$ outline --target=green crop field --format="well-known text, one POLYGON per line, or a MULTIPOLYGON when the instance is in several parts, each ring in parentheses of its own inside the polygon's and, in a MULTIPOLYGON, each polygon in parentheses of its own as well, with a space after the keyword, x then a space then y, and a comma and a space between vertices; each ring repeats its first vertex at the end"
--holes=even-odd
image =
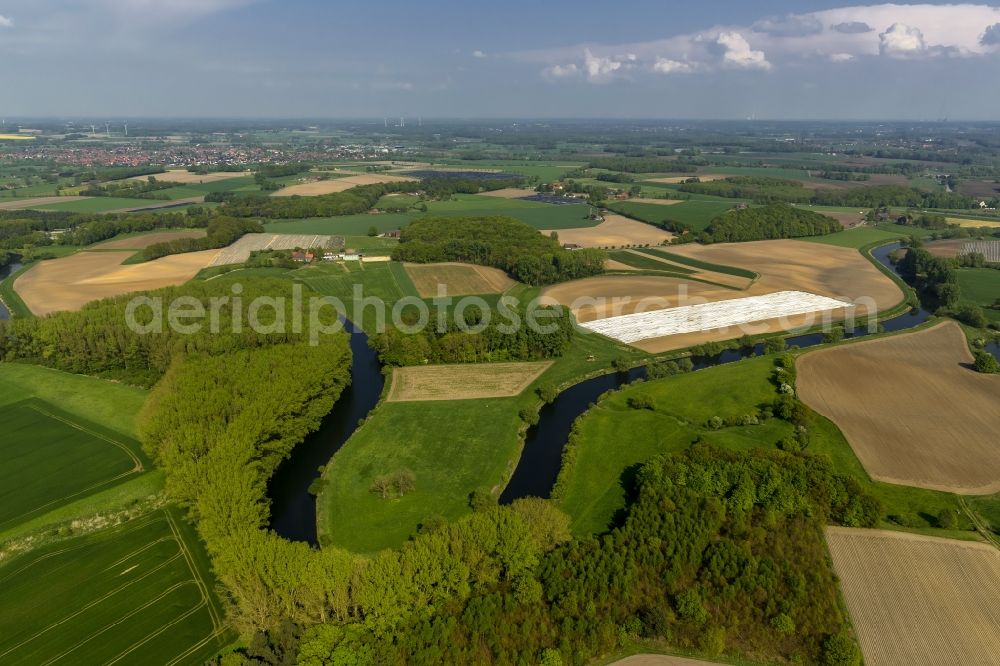
POLYGON ((230 637, 222 622, 223 611, 215 595, 203 556, 190 546, 194 537, 189 528, 170 511, 162 510, 117 527, 45 546, 4 563, 0 573, 0 663, 156 663, 201 664, 229 642, 230 637))
POLYGON ((359 552, 371 552, 399 545, 417 530, 420 523, 436 515, 452 520, 469 511, 468 495, 479 488, 489 489, 503 482, 505 472, 519 452, 517 398, 424 402, 394 402, 382 404, 329 463, 325 477, 330 482, 320 509, 325 519, 319 525, 328 538, 323 542, 359 552), (415 489, 402 497, 383 498, 370 490, 375 476, 395 473, 408 469, 415 474, 415 489))
MULTIPOLYGON (((679 450, 700 438, 709 443, 734 450, 773 446, 781 439, 792 434, 794 425, 772 417, 759 425, 736 426, 713 429, 706 424, 714 415, 724 419, 748 415, 777 396, 771 378, 774 357, 760 357, 678 376, 635 384, 604 398, 580 419, 575 463, 566 476, 560 504, 571 515, 573 533, 580 535, 604 531, 625 503, 629 479, 636 465, 659 453, 679 450), (652 400, 652 409, 632 409, 628 400, 641 395, 652 400)), ((955 495, 897 485, 872 482, 836 425, 817 415, 811 429, 812 436, 807 452, 831 457, 838 471, 854 476, 883 503, 884 515, 906 515, 914 528, 931 529, 935 526, 934 518, 943 508, 958 509, 955 495)), ((899 528, 896 524, 884 519, 882 527, 899 528)), ((967 531, 947 535, 971 538, 967 531)))
POLYGON ((958 270, 959 285, 961 289, 961 301, 980 306, 988 319, 995 322, 1000 320, 1000 310, 992 309, 993 304, 1000 298, 1000 270, 985 268, 969 268, 958 270))
POLYGON ((731 201, 693 199, 669 206, 629 202, 621 202, 609 204, 609 208, 614 211, 641 221, 653 224, 661 224, 667 221, 678 223, 687 227, 694 233, 704 230, 714 218, 731 209, 735 204, 731 201))
POLYGON ((346 306, 348 318, 361 325, 364 330, 371 332, 375 330, 377 323, 374 307, 365 307, 362 316, 358 317, 354 311, 354 285, 361 286, 363 299, 376 298, 391 305, 405 296, 417 297, 417 292, 400 264, 393 262, 379 262, 371 263, 347 262, 347 272, 341 264, 325 264, 295 273, 295 278, 320 294, 337 298, 346 306))
POLYGON ((403 227, 419 215, 412 213, 404 214, 382 214, 376 215, 362 214, 332 217, 324 217, 282 221, 273 221, 265 224, 265 230, 271 233, 292 234, 317 234, 361 236, 367 234, 369 228, 373 226, 381 233, 403 227))
POLYGON ((689 275, 696 272, 679 265, 666 263, 648 256, 645 256, 624 250, 616 250, 609 252, 609 258, 613 260, 641 270, 649 270, 661 272, 666 272, 675 275, 689 275))
POLYGON ((906 236, 902 233, 897 233, 893 231, 870 227, 857 227, 822 236, 814 236, 805 238, 801 240, 823 244, 855 248, 860 248, 875 242, 897 240, 906 236))
POLYGON ((135 208, 155 205, 164 202, 148 199, 140 199, 109 197, 89 197, 84 199, 40 205, 36 209, 81 213, 97 213, 126 208, 135 208))
POLYGON ((63 411, 50 404, 33 398, 0 407, 0 423, 4 424, 4 436, 0 449, 4 462, 0 470, 0 531, 87 495, 107 488, 142 472, 147 465, 137 442, 63 411))
POLYGON ((636 251, 646 254, 663 258, 669 261, 707 271, 714 272, 752 279, 755 279, 760 276, 755 272, 750 270, 737 267, 708 262, 692 258, 679 254, 656 248, 639 248, 636 251))

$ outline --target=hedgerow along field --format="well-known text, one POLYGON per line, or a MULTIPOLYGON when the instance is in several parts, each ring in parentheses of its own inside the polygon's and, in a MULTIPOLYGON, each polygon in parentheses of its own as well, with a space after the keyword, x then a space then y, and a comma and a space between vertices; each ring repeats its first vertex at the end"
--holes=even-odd
POLYGON ((7 663, 148 663, 201 664, 226 645, 231 637, 224 625, 224 612, 215 595, 205 559, 186 545, 195 538, 180 516, 171 510, 161 510, 118 527, 47 545, 0 565, 0 651, 0 661, 7 663))
POLYGON ((633 218, 650 224, 661 225, 668 221, 678 223, 690 229, 692 233, 697 233, 707 228, 713 219, 729 210, 734 206, 733 202, 698 200, 692 199, 675 205, 665 206, 655 204, 624 202, 617 202, 608 204, 609 209, 633 218))

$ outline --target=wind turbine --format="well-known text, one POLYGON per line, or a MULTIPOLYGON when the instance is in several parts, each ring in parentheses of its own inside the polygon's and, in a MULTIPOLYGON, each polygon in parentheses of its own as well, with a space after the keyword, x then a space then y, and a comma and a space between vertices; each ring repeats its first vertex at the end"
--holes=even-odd
POLYGON ((91 134, 92 137, 96 136, 96 129, 95 125, 91 124, 92 133, 91 134))
POLYGON ((123 120, 124 130, 124 134, 126 138, 128 135, 128 129, 127 122, 124 122, 123 120))
POLYGON ((106 132, 107 138, 111 139, 110 127, 110 123, 108 122, 106 122, 106 132))

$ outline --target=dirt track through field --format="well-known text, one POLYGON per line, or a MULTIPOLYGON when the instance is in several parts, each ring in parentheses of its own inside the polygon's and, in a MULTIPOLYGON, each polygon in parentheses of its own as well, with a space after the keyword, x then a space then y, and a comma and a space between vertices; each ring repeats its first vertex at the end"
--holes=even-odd
POLYGON ((403 367, 394 369, 388 401, 418 401, 475 399, 516 396, 520 394, 551 365, 551 361, 521 363, 491 363, 403 367))
POLYGON ((944 539, 890 531, 829 527, 826 534, 834 566, 859 639, 865 661, 870 666, 966 666, 971 664, 1000 665, 1000 551, 988 544, 944 539))
POLYGON ((77 310, 90 301, 122 294, 181 284, 189 280, 210 263, 219 250, 209 250, 168 256, 148 262, 122 266, 121 262, 135 253, 130 250, 126 251, 79 252, 64 258, 41 261, 16 279, 14 288, 34 314, 39 316, 62 310, 77 310))
MULTIPOLYGON (((344 191, 357 186, 383 183, 415 181, 411 178, 387 174, 365 174, 349 172, 354 175, 328 180, 320 180, 302 183, 285 187, 273 193, 272 196, 315 196, 344 191)), ((344 173, 342 170, 336 173, 344 173)))
POLYGON ((640 654, 631 656, 612 663, 611 666, 718 666, 717 662, 711 662, 667 655, 647 654, 640 654))
MULTIPOLYGON (((589 248, 598 247, 612 247, 642 245, 659 245, 664 241, 673 238, 673 234, 648 224, 636 221, 621 215, 608 213, 604 215, 605 220, 596 226, 555 230, 560 243, 565 244, 570 243, 589 248)), ((544 230, 540 232, 548 236, 553 230, 544 230)))
POLYGON ((960 326, 949 321, 925 330, 819 350, 798 358, 798 394, 807 405, 834 421, 846 437, 868 473, 877 480, 963 494, 991 494, 1000 491, 1000 375, 981 375, 969 367, 973 359, 960 326))
POLYGON ((437 263, 433 264, 406 264, 405 269, 420 296, 424 298, 437 297, 439 285, 445 286, 447 295, 453 296, 502 293, 517 283, 499 269, 460 263, 437 263))
MULTIPOLYGON (((903 301, 903 294, 897 285, 854 249, 793 240, 777 240, 703 246, 685 245, 666 248, 668 252, 716 264, 739 267, 758 272, 761 276, 745 289, 735 290, 688 279, 641 275, 605 276, 572 281, 543 289, 542 296, 571 307, 580 322, 638 312, 795 290, 858 303, 855 313, 859 316, 866 316, 872 303, 875 311, 883 311, 903 301)), ((653 354, 707 342, 738 338, 745 332, 755 335, 786 330, 842 319, 847 310, 836 310, 823 315, 823 320, 813 315, 802 315, 756 322, 748 329, 720 329, 669 336, 636 342, 634 346, 653 354)), ((746 285, 746 280, 702 269, 695 276, 731 286, 746 285)))

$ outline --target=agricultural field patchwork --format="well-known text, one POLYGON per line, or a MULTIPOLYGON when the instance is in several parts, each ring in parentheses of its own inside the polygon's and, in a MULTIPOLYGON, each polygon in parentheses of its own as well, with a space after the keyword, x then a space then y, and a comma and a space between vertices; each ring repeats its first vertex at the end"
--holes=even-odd
POLYGON ((0 625, 5 628, 0 637, 0 662, 11 663, 201 664, 231 640, 223 623, 223 612, 213 590, 214 581, 207 575, 203 557, 189 546, 193 534, 171 510, 161 510, 118 527, 51 544, 5 562, 0 568, 0 625))
POLYGON ((399 367, 394 369, 388 400, 394 402, 440 400, 460 400, 517 396, 553 364, 550 360, 541 362, 471 364, 399 367))
POLYGON ((834 566, 859 639, 866 664, 873 666, 963 664, 1000 664, 1000 608, 1000 552, 993 545, 950 540, 896 532, 828 527, 826 534, 834 566))
POLYGON ((300 234, 265 234, 251 233, 246 234, 230 245, 220 250, 215 251, 215 256, 209 265, 214 266, 243 263, 247 261, 252 251, 327 248, 341 247, 344 238, 335 236, 300 234))
POLYGON ((1000 410, 996 409, 1000 386, 1000 376, 979 374, 970 368, 973 359, 961 328, 953 322, 945 322, 925 330, 806 353, 798 361, 798 389, 801 400, 831 420, 841 429, 870 475, 876 480, 962 494, 984 495, 1000 491, 996 470, 1000 468, 1000 451, 995 433, 1000 432, 1000 410))
POLYGON ((604 215, 604 220, 595 226, 579 228, 546 229, 541 232, 547 235, 555 231, 560 242, 564 244, 573 244, 583 247, 598 247, 602 248, 643 245, 659 245, 673 238, 673 234, 651 225, 633 220, 621 215, 609 213, 604 215))
POLYGON ((282 197, 287 196, 316 196, 340 192, 357 186, 381 183, 413 181, 413 178, 387 174, 367 174, 348 172, 345 176, 327 180, 316 180, 287 186, 273 193, 272 196, 282 197))

